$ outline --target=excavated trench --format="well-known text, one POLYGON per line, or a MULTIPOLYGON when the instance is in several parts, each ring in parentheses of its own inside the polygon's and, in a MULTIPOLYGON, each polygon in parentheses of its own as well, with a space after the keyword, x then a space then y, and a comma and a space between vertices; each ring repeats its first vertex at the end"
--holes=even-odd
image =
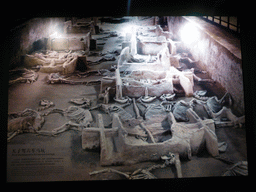
MULTIPOLYGON (((38 98, 44 98, 53 101, 56 108, 64 109, 71 105, 69 99, 85 97, 91 98, 93 107, 103 102, 97 98, 101 90, 99 85, 88 86, 82 85, 76 85, 58 84, 50 85, 45 82, 45 78, 47 74, 39 72, 39 79, 33 84, 18 84, 10 86, 8 92, 8 112, 21 111, 27 108, 38 108, 38 98)), ((107 173, 92 177, 89 176, 89 172, 101 169, 99 156, 100 148, 96 148, 86 151, 81 148, 81 133, 74 131, 70 131, 59 135, 59 139, 56 141, 52 138, 38 136, 39 140, 32 134, 17 135, 7 146, 11 147, 23 142, 25 138, 29 142, 36 143, 36 146, 41 146, 61 148, 64 156, 70 156, 69 160, 73 168, 71 176, 66 176, 66 178, 72 177, 76 180, 107 179, 116 180, 124 178, 116 174, 107 173)), ((182 161, 181 166, 184 177, 192 177, 221 176, 228 166, 224 163, 214 159, 207 153, 205 149, 201 149, 198 155, 190 161, 182 161), (207 171, 202 171, 202 169, 207 169, 207 171), (193 168, 197 165, 198 169, 193 168)), ((154 118, 157 129, 152 126, 148 126, 156 143, 163 143, 168 140, 172 139, 171 125, 167 118, 161 117, 168 114, 163 108, 147 110, 147 107, 139 102, 135 102, 145 125, 151 125, 154 118), (159 117, 154 117, 156 110, 159 117)), ((230 128, 224 129, 216 129, 217 136, 222 141, 226 141, 229 146, 226 154, 235 161, 242 160, 246 157, 246 144, 242 139, 236 140, 239 136, 236 131, 227 132, 230 128)), ((159 81, 166 78, 166 71, 155 72, 144 70, 124 71, 121 72, 121 78, 131 78, 137 81, 129 82, 133 86, 141 87, 148 83, 148 81, 159 81)), ((152 143, 147 132, 139 125, 128 126, 129 130, 126 140, 129 144, 143 145, 152 143)), ((225 93, 226 91, 218 82, 212 83, 198 84, 194 82, 193 91, 207 90, 206 97, 217 96, 219 100, 225 93)), ((98 41, 97 48, 93 51, 98 53, 110 50, 117 50, 121 52, 121 40, 120 36, 112 36, 98 41)), ((67 119, 58 114, 53 114, 46 117, 43 129, 48 130, 58 127, 67 122, 67 119)), ((97 114, 102 114, 105 129, 111 129, 112 125, 112 116, 99 109, 91 110, 93 121, 90 127, 97 127, 97 114)), ((140 162, 136 164, 119 166, 113 165, 109 167, 122 171, 131 171, 140 168, 145 168, 160 162, 140 162)), ((192 64, 184 60, 179 62, 183 70, 193 68, 197 71, 196 75, 200 78, 205 79, 210 79, 209 73, 201 73, 203 70, 195 63, 192 64)), ((176 93, 175 102, 182 100, 188 102, 194 97, 186 97, 185 92, 181 85, 177 83, 173 83, 176 93)), ((111 66, 118 64, 118 55, 114 61, 104 61, 96 65, 90 65, 90 70, 106 69, 111 70, 111 66)), ((152 172, 159 178, 171 178, 176 177, 175 169, 168 167, 160 171, 152 172)), ((110 29, 118 32, 126 23, 116 24, 111 23, 106 23, 99 26, 104 30, 110 29)), ((201 119, 210 118, 201 105, 196 105, 193 109, 201 119)), ((131 104, 124 108, 135 120, 137 115, 134 110, 134 106, 131 104)), ((85 77, 82 80, 93 80, 102 78, 98 74, 85 77)), ((80 59, 76 69, 80 71, 87 71, 80 59)), ((146 105, 152 105, 159 106, 162 101, 158 98, 146 105)), ((138 53, 147 53, 148 49, 142 47, 138 43, 138 53)), ((87 60, 95 61, 99 58, 96 56, 87 56, 87 60)), ((114 94, 110 94, 110 99, 109 104, 117 104, 113 99, 114 94)), ((97 35, 92 35, 95 39, 104 37, 104 33, 97 35)), ((245 137, 245 130, 241 129, 237 132, 245 137)), ((182 54, 184 50, 177 48, 177 54, 182 54)), ((113 148, 116 152, 118 148, 113 141, 113 148)), ((186 52, 191 60, 194 60, 190 53, 186 52)), ((233 108, 232 111, 235 115, 240 115, 233 108)), ((147 42, 150 48, 153 42, 147 42)), ((150 94, 151 92, 149 88, 149 96, 155 96, 150 94)), ((169 93, 170 92, 164 92, 160 95, 169 93)), ((163 44, 158 43, 158 47, 163 44)), ((137 95, 136 99, 142 95, 137 95)))

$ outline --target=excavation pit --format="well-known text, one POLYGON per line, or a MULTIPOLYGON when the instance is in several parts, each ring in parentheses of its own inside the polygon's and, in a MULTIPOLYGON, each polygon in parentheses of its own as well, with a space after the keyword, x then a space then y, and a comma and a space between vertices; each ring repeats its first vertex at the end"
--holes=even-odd
MULTIPOLYGON (((245 130, 246 126, 243 110, 243 99, 241 83, 241 72, 236 64, 240 62, 239 58, 234 58, 238 54, 230 54, 223 44, 212 39, 214 36, 208 34, 206 28, 201 42, 194 42, 196 49, 182 40, 179 36, 179 31, 187 22, 191 22, 194 18, 180 17, 165 17, 165 28, 161 27, 156 18, 131 18, 132 23, 100 23, 92 18, 89 22, 73 18, 65 24, 71 29, 66 29, 66 33, 60 38, 58 33, 53 33, 49 46, 35 52, 22 50, 17 53, 25 53, 31 56, 24 56, 27 70, 10 71, 10 77, 8 95, 9 128, 8 135, 13 134, 8 141, 7 171, 9 181, 75 180, 112 179, 123 179, 128 177, 109 177, 112 173, 103 174, 95 178, 93 174, 100 173, 104 166, 108 166, 109 170, 117 169, 121 172, 132 173, 136 170, 147 171, 146 167, 162 167, 157 171, 153 171, 150 178, 199 177, 220 176, 231 166, 218 158, 227 156, 226 162, 235 162, 247 160, 245 130), (13 163, 19 157, 14 151, 25 149, 41 148, 46 151, 45 158, 62 158, 63 163, 57 165, 62 166, 61 173, 47 174, 43 177, 35 176, 30 171, 19 171, 19 176, 13 163), (37 110, 40 99, 46 99, 51 101, 56 105, 37 111, 44 119, 44 124, 40 124, 42 129, 37 132, 30 126, 35 124, 28 113, 22 113, 26 108, 37 110), (64 71, 63 66, 69 56, 64 58, 63 63, 57 60, 67 53, 77 58, 76 63, 71 70, 64 71), (162 166, 172 159, 170 153, 175 153, 182 162, 177 162, 177 173, 173 167, 162 166), (67 116, 69 109, 79 109, 72 118, 67 116), (210 102, 214 96, 218 110, 212 110, 210 102), (61 67, 61 70, 45 71, 48 66, 61 67), (41 55, 33 61, 28 60, 37 53, 41 55), (88 47, 90 42, 95 42, 96 47, 88 47), (86 36, 86 28, 90 29, 90 35, 86 36), (222 99, 227 92, 232 96, 222 99), (66 115, 56 114, 58 110, 62 111, 66 115), (98 25, 100 29, 97 33, 94 25, 98 25), (52 63, 46 60, 55 60, 55 64, 52 63), (78 100, 82 102, 75 103, 71 100, 78 100), (90 118, 83 121, 84 115, 90 118), (91 100, 90 104, 82 101, 91 100), (134 28, 129 31, 126 26, 134 28), (51 112, 54 114, 44 115, 51 112)), ((29 24, 31 28, 40 33, 37 27, 42 19, 38 19, 33 26, 33 21, 29 24)), ((33 167, 38 174, 44 168, 39 165, 33 167)), ((29 35, 21 29, 24 39, 29 35)), ((30 170, 30 166, 24 166, 24 170, 30 170)), ((31 44, 37 40, 31 37, 31 44)), ((31 30, 24 25, 24 29, 31 30)), ((46 38, 50 38, 50 33, 46 38)))

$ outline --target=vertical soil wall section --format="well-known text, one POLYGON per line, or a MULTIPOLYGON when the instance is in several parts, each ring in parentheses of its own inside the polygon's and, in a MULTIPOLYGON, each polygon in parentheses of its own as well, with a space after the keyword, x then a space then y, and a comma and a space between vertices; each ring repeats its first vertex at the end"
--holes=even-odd
POLYGON ((50 35, 59 33, 63 33, 64 28, 64 24, 65 18, 58 17, 60 18, 35 18, 31 19, 12 30, 10 32, 8 41, 10 49, 8 54, 10 58, 9 68, 14 68, 18 66, 22 65, 22 56, 38 50, 44 50, 49 49, 49 45, 48 40, 50 35))
POLYGON ((181 32, 185 25, 193 23, 199 32, 200 37, 192 43, 183 42, 185 46, 192 55, 194 59, 199 61, 198 63, 200 68, 207 71, 213 80, 219 82, 231 95, 234 101, 234 108, 240 115, 244 114, 244 96, 243 85, 242 62, 241 55, 240 42, 237 38, 233 37, 225 31, 207 22, 195 17, 168 17, 168 24, 169 32, 173 33, 173 38, 176 40, 181 40, 181 32))

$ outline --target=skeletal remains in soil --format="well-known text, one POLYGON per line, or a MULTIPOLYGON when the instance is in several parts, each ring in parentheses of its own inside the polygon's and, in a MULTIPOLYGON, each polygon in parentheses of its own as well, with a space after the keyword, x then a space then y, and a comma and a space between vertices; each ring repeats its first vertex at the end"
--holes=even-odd
MULTIPOLYGON (((19 134, 24 133, 35 133, 39 135, 45 135, 54 136, 63 132, 71 129, 81 131, 82 128, 88 127, 93 120, 91 114, 88 109, 84 109, 80 107, 75 106, 71 106, 63 110, 54 108, 47 112, 43 113, 37 112, 47 109, 52 106, 54 106, 53 102, 44 99, 40 100, 39 104, 46 107, 40 107, 36 110, 28 109, 28 108, 20 112, 16 112, 8 114, 10 119, 8 122, 8 127, 7 140, 8 142, 14 137, 19 134), (47 116, 53 113, 60 113, 61 115, 65 115, 71 120, 61 126, 50 131, 41 130, 43 125, 45 121, 44 116, 47 116)), ((83 100, 90 103, 88 98, 83 98, 79 100, 75 99, 72 101, 78 102, 83 100)), ((85 104, 81 106, 89 106, 85 104)))
POLYGON ((150 172, 155 169, 164 168, 168 166, 175 165, 177 173, 177 177, 180 178, 182 177, 182 174, 180 161, 179 156, 177 153, 175 154, 171 152, 170 151, 167 155, 161 156, 161 159, 165 161, 163 164, 159 165, 154 165, 150 167, 142 169, 138 169, 131 173, 123 172, 110 168, 102 169, 104 170, 94 171, 88 174, 90 175, 90 176, 102 173, 106 173, 107 172, 112 173, 116 173, 122 175, 126 177, 126 179, 132 180, 143 179, 157 179, 157 177, 150 172))
POLYGON ((76 81, 68 79, 68 77, 66 78, 65 76, 61 75, 58 73, 52 73, 47 76, 47 83, 50 84, 64 84, 79 85, 83 84, 84 85, 89 85, 87 86, 92 85, 98 84, 102 81, 100 80, 84 81, 76 81))
POLYGON ((159 104, 164 107, 166 112, 171 112, 172 111, 174 106, 177 102, 175 101, 163 101, 159 104))
POLYGON ((40 72, 47 73, 60 72, 64 74, 69 74, 74 72, 75 71, 78 58, 79 57, 75 54, 71 53, 71 51, 69 51, 69 52, 62 56, 60 56, 58 52, 51 52, 50 54, 36 53, 32 55, 30 55, 26 54, 24 60, 24 65, 30 67, 35 68, 40 70, 40 72))
MULTIPOLYGON (((194 99, 190 101, 190 105, 192 108, 195 103, 202 105, 207 113, 209 117, 213 119, 217 128, 222 127, 240 127, 240 129, 245 122, 245 116, 238 117, 233 114, 230 108, 228 108, 224 105, 227 105, 228 107, 232 106, 232 100, 231 96, 227 91, 221 99, 219 99, 215 96, 211 97, 203 97, 203 99, 200 95, 200 92, 198 92, 193 95, 198 95, 194 99)), ((205 95, 205 94, 206 93, 202 92, 201 93, 205 95)))
POLYGON ((41 100, 40 99, 39 105, 44 107, 41 107, 37 108, 37 111, 40 111, 50 108, 50 107, 55 105, 53 102, 45 99, 41 100))
POLYGON ((55 104, 51 101, 44 99, 39 101, 39 105, 46 107, 40 107, 36 110, 28 109, 28 108, 20 112, 16 112, 8 114, 10 119, 8 122, 8 129, 7 140, 8 142, 14 137, 19 134, 26 133, 35 133, 39 135, 54 136, 69 130, 73 130, 80 131, 84 128, 89 127, 93 120, 92 116, 90 112, 92 110, 99 109, 103 111, 108 114, 119 113, 123 118, 130 119, 132 116, 123 109, 123 108, 131 104, 130 103, 124 104, 119 106, 114 104, 110 105, 104 104, 100 104, 93 107, 89 108, 91 104, 91 100, 87 98, 82 98, 78 99, 71 99, 70 102, 81 106, 71 106, 66 109, 61 109, 53 108, 46 112, 42 113, 37 111, 42 111, 48 109, 55 104), (44 116, 47 116, 54 113, 59 113, 71 120, 61 126, 54 129, 50 131, 41 130, 44 122, 45 122, 44 116), (88 108, 90 109, 83 109, 88 108))
POLYGON ((8 142, 14 137, 19 134, 26 133, 35 133, 39 131, 41 129, 44 122, 44 117, 42 117, 40 113, 34 110, 28 108, 21 112, 12 113, 8 114, 8 115, 10 119, 8 122, 7 136, 7 140, 8 142))
MULTIPOLYGON (((60 83, 75 85, 88 85, 101 84, 99 98, 103 98, 103 103, 91 107, 91 100, 87 98, 81 98, 71 99, 70 102, 79 106, 71 106, 66 109, 60 109, 52 108, 43 113, 39 112, 54 106, 53 102, 46 100, 41 100, 37 111, 31 109, 9 114, 8 131, 8 142, 17 135, 23 133, 34 133, 39 135, 54 136, 69 130, 82 131, 82 148, 87 149, 96 143, 101 150, 100 159, 100 165, 109 165, 117 163, 133 163, 151 160, 164 160, 163 164, 135 170, 131 174, 109 168, 89 173, 91 176, 106 172, 118 173, 129 179, 156 179, 157 177, 151 173, 152 170, 169 166, 175 165, 178 178, 182 177, 180 161, 179 157, 190 157, 198 152, 199 147, 205 144, 209 153, 217 159, 228 162, 228 161, 217 156, 220 150, 218 144, 222 144, 225 148, 225 143, 218 143, 215 131, 215 127, 240 126, 244 123, 244 116, 237 118, 224 104, 232 105, 232 100, 228 92, 219 101, 217 97, 207 97, 205 91, 197 91, 193 93, 194 80, 196 84, 214 83, 213 79, 201 79, 194 72, 206 73, 193 68, 182 70, 179 66, 179 62, 192 66, 197 62, 190 59, 187 54, 175 55, 174 50, 169 50, 166 45, 153 60, 150 55, 147 61, 135 57, 137 47, 132 45, 123 49, 118 59, 117 65, 109 70, 104 69, 73 73, 78 58, 70 52, 59 58, 57 51, 47 55, 39 54, 25 57, 33 63, 34 60, 41 63, 40 71, 51 73, 47 77, 47 83, 51 84, 60 83), (44 117, 54 113, 59 113, 70 120, 54 130, 42 130, 44 117), (101 110, 112 117, 112 128, 105 129, 102 116, 101 117, 101 126, 94 128, 90 127, 93 120, 90 110, 101 110), (210 119, 202 119, 192 110, 195 104, 203 105, 210 119), (187 96, 195 96, 190 102, 172 100, 182 92, 187 96), (158 120, 167 116, 168 129, 162 129, 162 124, 156 122, 149 124, 150 120, 158 120), (91 81, 81 80, 91 75, 108 76, 101 79, 91 81), (125 107, 132 104, 135 113, 135 117, 126 111, 125 107), (159 139, 158 135, 161 131, 168 134, 164 141, 159 139), (135 70, 139 62, 141 66, 146 65, 145 69, 135 70), (164 68, 164 71, 153 70, 155 65, 164 68), (161 104, 149 104, 157 99, 161 100, 161 104), (173 85, 179 85, 183 88, 181 92, 173 85), (114 104, 109 102, 115 93, 114 104), (139 105, 143 105, 146 109, 142 111, 139 105), (126 70, 127 66, 132 66, 130 71, 126 70), (135 99, 137 98, 138 106, 135 99), (175 60, 178 62, 170 62, 175 60)), ((37 80, 38 74, 30 69, 18 72, 23 77, 8 81, 10 85, 17 82, 24 82, 31 83, 37 80)), ((104 61, 114 61, 116 55, 106 55, 96 62, 86 61, 91 65, 98 64, 104 61)), ((14 71, 9 71, 13 76, 18 74, 14 71)), ((137 39, 134 32, 132 39, 137 39)))
POLYGON ((87 98, 83 97, 84 98, 75 99, 71 99, 70 102, 75 104, 78 105, 83 108, 86 107, 90 107, 91 103, 91 100, 87 98))
POLYGON ((160 100, 165 101, 169 101, 173 100, 176 94, 175 93, 173 94, 162 94, 164 95, 160 96, 160 100))
POLYGON ((65 115, 71 120, 61 126, 56 128, 51 131, 45 131, 41 130, 36 133, 42 135, 55 136, 59 134, 72 129, 73 130, 80 131, 84 128, 89 127, 91 122, 93 121, 91 113, 90 114, 89 110, 81 108, 82 107, 73 106, 71 106, 64 110, 57 109, 53 109, 49 112, 43 115, 48 115, 51 113, 62 113, 60 114, 65 115))
POLYGON ((93 62, 89 60, 87 60, 88 65, 95 65, 99 64, 103 62, 110 61, 115 61, 116 60, 115 56, 110 55, 106 55, 104 56, 100 59, 96 61, 93 62))
POLYGON ((101 76, 106 76, 104 75, 108 74, 112 71, 114 70, 102 69, 98 69, 100 70, 91 70, 84 72, 80 72, 74 75, 75 76, 77 76, 81 78, 83 77, 87 77, 92 75, 101 76))
POLYGON ((11 85, 17 83, 32 83, 36 81, 37 81, 39 75, 34 71, 33 70, 29 70, 25 68, 24 69, 16 70, 11 70, 9 71, 9 75, 10 77, 18 75, 21 76, 17 78, 12 80, 9 80, 9 85, 11 85))
MULTIPOLYGON (((45 107, 39 107, 36 111, 31 109, 26 109, 21 112, 13 113, 9 114, 10 119, 8 123, 8 142, 14 137, 19 134, 28 132, 31 133, 35 133, 43 135, 51 135, 53 136, 63 132, 71 129, 78 130, 88 127, 93 120, 90 111, 95 109, 99 109, 112 116, 114 113, 118 113, 122 119, 126 121, 130 124, 133 122, 134 118, 128 113, 124 110, 125 107, 130 105, 130 98, 128 103, 122 105, 108 104, 100 104, 90 108, 91 101, 87 98, 82 98, 78 99, 72 99, 69 101, 75 104, 80 105, 80 107, 72 106, 65 110, 59 109, 52 109, 45 113, 36 112, 41 111, 49 108, 55 104, 47 99, 40 100, 39 105, 43 106, 45 107), (61 126, 50 131, 39 130, 41 129, 44 122, 44 117, 52 113, 60 113, 67 116, 70 120, 70 121, 61 126), (87 110, 82 107, 88 108, 87 110)), ((186 114, 187 108, 192 108, 195 103, 203 105, 205 110, 208 114, 215 122, 216 127, 224 127, 237 126, 241 127, 245 120, 245 116, 237 117, 232 113, 230 109, 222 106, 226 102, 230 105, 232 104, 230 96, 227 92, 219 101, 215 95, 215 97, 211 97, 205 101, 194 99, 187 103, 182 100, 178 102, 174 101, 163 101, 160 105, 168 112, 172 112, 175 118, 180 121, 188 121, 186 114)), ((154 104, 143 104, 141 97, 137 101, 146 108, 142 113, 145 120, 145 115, 150 109, 159 106, 154 104)), ((136 116, 136 119, 141 119, 140 114, 137 104, 136 106, 135 98, 132 99, 136 116)))
POLYGON ((201 91, 195 91, 193 95, 194 98, 195 96, 195 98, 200 100, 205 101, 209 99, 210 98, 205 96, 207 92, 208 91, 203 91, 205 90, 201 91))

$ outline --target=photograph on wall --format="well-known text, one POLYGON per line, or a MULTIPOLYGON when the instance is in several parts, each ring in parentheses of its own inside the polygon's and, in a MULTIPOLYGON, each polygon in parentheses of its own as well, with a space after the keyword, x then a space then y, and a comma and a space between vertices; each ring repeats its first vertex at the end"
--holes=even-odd
POLYGON ((126 16, 122 17, 38 17, 30 19, 10 31, 13 45, 11 60, 9 67, 7 148, 7 182, 67 181, 90 180, 115 180, 160 179, 248 175, 242 61, 240 39, 240 25, 238 17, 218 16, 126 16))

